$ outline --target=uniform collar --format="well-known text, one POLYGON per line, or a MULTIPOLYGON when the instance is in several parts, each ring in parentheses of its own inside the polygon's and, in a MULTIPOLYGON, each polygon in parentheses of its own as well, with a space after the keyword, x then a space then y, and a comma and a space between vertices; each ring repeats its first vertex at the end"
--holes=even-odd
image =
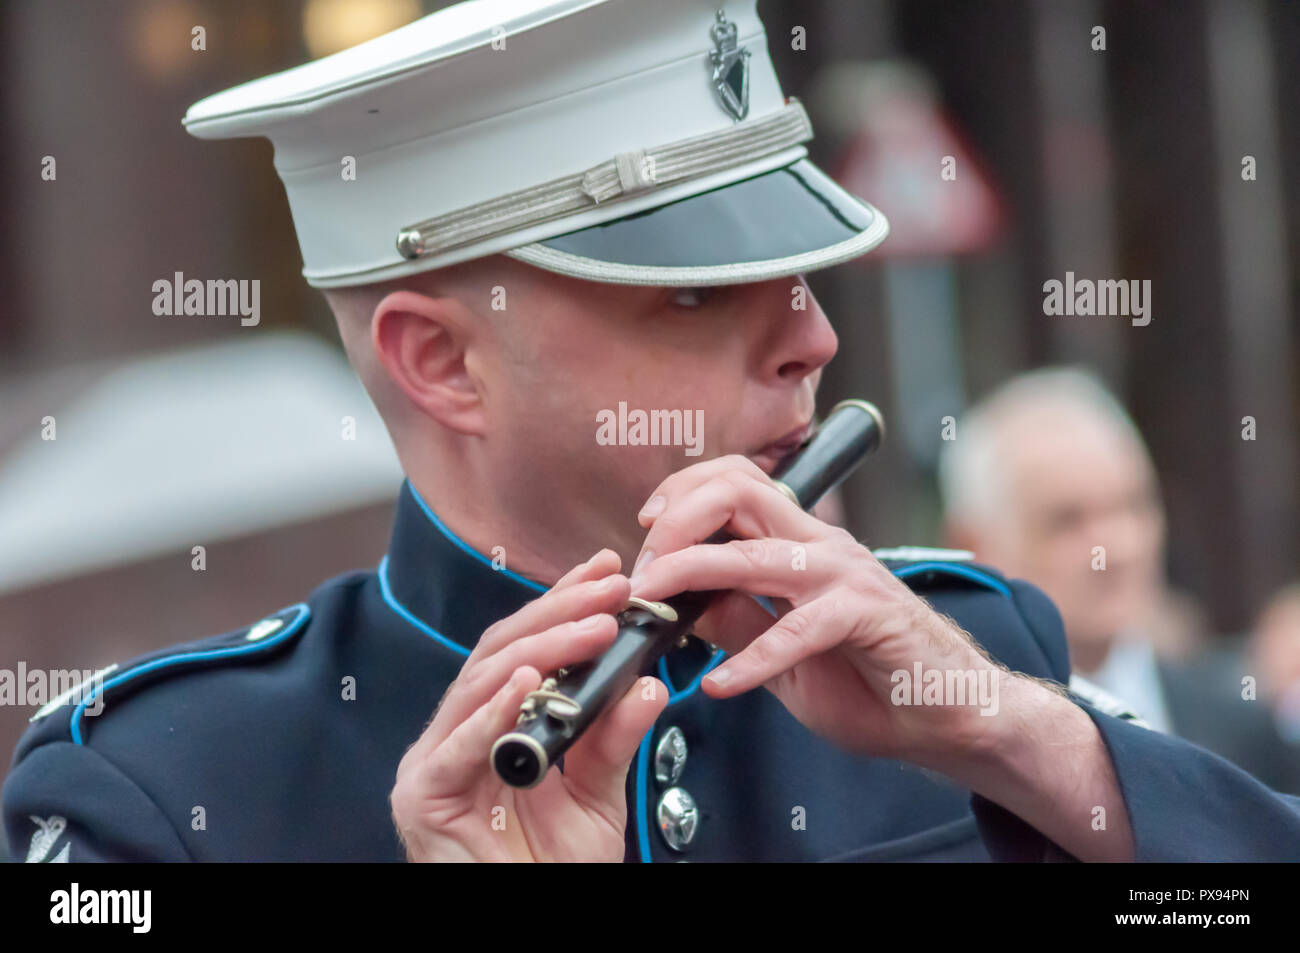
POLYGON ((381 593, 391 609, 413 626, 451 650, 467 656, 485 629, 546 591, 547 586, 514 573, 507 568, 494 569, 492 558, 473 548, 449 529, 406 479, 400 493, 388 553, 378 568, 381 593))

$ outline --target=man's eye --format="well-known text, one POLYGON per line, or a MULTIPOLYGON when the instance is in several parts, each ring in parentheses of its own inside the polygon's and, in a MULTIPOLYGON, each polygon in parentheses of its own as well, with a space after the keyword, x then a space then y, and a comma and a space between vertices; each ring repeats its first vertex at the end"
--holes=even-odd
POLYGON ((715 293, 715 289, 710 287, 695 287, 675 289, 670 298, 671 303, 676 307, 685 308, 698 308, 708 301, 715 293))

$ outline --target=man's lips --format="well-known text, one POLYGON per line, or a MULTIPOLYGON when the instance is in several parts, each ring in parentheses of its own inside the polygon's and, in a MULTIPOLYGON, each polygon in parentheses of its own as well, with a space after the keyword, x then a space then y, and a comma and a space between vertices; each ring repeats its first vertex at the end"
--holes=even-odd
POLYGON ((748 454, 749 458, 770 476, 777 467, 799 448, 807 438, 811 429, 811 422, 806 422, 773 441, 748 454))

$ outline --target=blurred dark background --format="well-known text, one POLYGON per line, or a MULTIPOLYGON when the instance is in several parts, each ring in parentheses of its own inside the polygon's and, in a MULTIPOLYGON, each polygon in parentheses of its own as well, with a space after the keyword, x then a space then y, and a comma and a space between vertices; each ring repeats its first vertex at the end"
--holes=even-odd
MULTIPOLYGON (((787 94, 805 100, 817 131, 812 157, 891 217, 896 236, 866 259, 808 276, 842 341, 823 388, 824 408, 845 395, 874 399, 891 423, 891 441, 844 491, 851 527, 872 545, 937 544, 940 423, 1019 370, 1069 362, 1094 369, 1126 404, 1150 446, 1168 507, 1170 581, 1197 601, 1214 634, 1241 634, 1270 594, 1300 573, 1297 548, 1300 394, 1300 3, 1278 0, 985 0, 759 0, 772 54, 787 94), (1151 280, 1154 311, 1146 327, 1115 317, 1045 316, 1043 282, 1066 275, 1151 280), (941 157, 955 154, 965 205, 937 192, 941 157), (1245 416, 1256 420, 1257 439, 1241 439, 1245 416)), ((210 347, 275 340, 284 387, 319 387, 330 409, 320 426, 337 428, 336 404, 355 402, 325 299, 306 285, 283 191, 264 140, 197 142, 179 123, 190 103, 229 86, 350 46, 445 5, 426 0, 12 0, 0 6, 3 228, 0 253, 0 666, 94 669, 148 649, 241 626, 297 599, 331 574, 378 563, 400 477, 380 434, 345 461, 320 456, 311 470, 296 469, 254 400, 239 419, 212 418, 222 449, 193 433, 165 507, 147 487, 169 445, 133 442, 132 394, 146 402, 184 380, 224 408, 261 386, 239 350, 222 357, 210 347), (152 284, 174 274, 260 278, 262 322, 252 329, 230 320, 155 317, 152 284), (110 469, 77 424, 104 397, 132 454, 110 469), (353 474, 350 493, 310 499, 263 494, 259 487, 314 484, 321 471, 353 474), (41 420, 57 417, 60 478, 42 471, 41 420), (234 469, 221 486, 199 477, 209 467, 234 469), (192 545, 206 544, 206 570, 194 572, 192 545), (56 157, 57 179, 42 179, 43 156, 56 157), (193 26, 204 26, 206 50, 191 49, 193 26)), ((0 707, 0 751, 10 752, 31 711, 0 707)))

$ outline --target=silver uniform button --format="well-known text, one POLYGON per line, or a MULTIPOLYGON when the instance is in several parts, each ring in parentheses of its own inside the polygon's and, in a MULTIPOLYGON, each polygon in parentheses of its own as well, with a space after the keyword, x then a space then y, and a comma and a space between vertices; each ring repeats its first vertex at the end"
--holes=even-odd
POLYGON ((686 850, 694 839, 698 830, 699 815, 693 797, 681 787, 673 787, 664 792, 659 800, 656 812, 657 821, 661 835, 669 848, 679 852, 686 850))
POLYGON ((284 624, 283 620, 271 617, 262 620, 251 627, 248 631, 245 636, 246 641, 258 641, 278 631, 284 624))
POLYGON ((673 726, 666 729, 656 747, 654 763, 656 781, 662 786, 674 785, 681 777, 688 754, 687 744, 683 733, 678 727, 673 726))

